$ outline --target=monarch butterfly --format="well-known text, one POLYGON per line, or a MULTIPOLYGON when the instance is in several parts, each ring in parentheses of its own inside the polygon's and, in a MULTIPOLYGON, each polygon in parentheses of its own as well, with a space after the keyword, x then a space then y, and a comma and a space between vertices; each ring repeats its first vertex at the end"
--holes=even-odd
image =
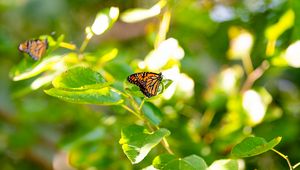
POLYGON ((38 60, 43 56, 46 51, 46 50, 48 47, 48 43, 47 39, 43 40, 38 39, 34 40, 28 40, 23 43, 20 44, 18 48, 20 50, 18 51, 24 52, 30 55, 34 60, 38 60))
POLYGON ((162 75, 161 73, 145 72, 141 72, 139 73, 135 73, 129 76, 128 76, 127 80, 131 83, 137 85, 140 89, 143 94, 149 98, 156 95, 158 90, 158 88, 162 79, 162 75))

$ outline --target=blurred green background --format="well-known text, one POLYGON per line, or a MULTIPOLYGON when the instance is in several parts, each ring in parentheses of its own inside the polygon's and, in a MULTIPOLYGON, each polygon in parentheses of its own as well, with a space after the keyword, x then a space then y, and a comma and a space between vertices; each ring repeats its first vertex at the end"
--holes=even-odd
MULTIPOLYGON (((93 24, 96 14, 102 9, 113 6, 118 7, 120 11, 120 18, 110 29, 103 34, 92 38, 85 50, 85 56, 100 57, 113 49, 117 49, 116 57, 96 70, 104 74, 107 79, 113 81, 116 87, 121 87, 127 76, 137 71, 147 71, 162 72, 165 78, 172 79, 173 83, 159 98, 152 101, 157 107, 162 117, 160 126, 170 130, 171 134, 168 138, 170 146, 177 156, 182 157, 194 154, 201 156, 210 165, 214 160, 228 158, 232 147, 246 136, 253 134, 269 140, 278 136, 284 137, 276 149, 287 155, 292 163, 300 161, 300 78, 300 1, 292 0, 169 0, 159 12, 134 22, 133 20, 147 14, 141 13, 126 20, 126 12, 138 8, 149 9, 159 1, 151 0, 112 1, 98 0, 81 1, 77 0, 0 0, 0 155, 0 169, 6 170, 49 169, 63 170, 74 169, 140 169, 150 165, 155 156, 164 152, 161 145, 154 149, 140 164, 132 165, 123 152, 119 140, 121 136, 120 132, 122 128, 137 121, 135 117, 121 107, 71 104, 48 95, 43 92, 51 87, 50 81, 37 89, 32 88, 32 83, 39 77, 47 76, 47 73, 21 81, 13 81, 12 68, 18 65, 24 57, 29 61, 33 61, 18 51, 18 45, 26 40, 37 38, 41 35, 51 35, 55 39, 64 34, 64 41, 80 46, 85 38, 86 27, 93 24), (161 29, 160 24, 165 22, 169 29, 161 29)), ((240 160, 240 169, 264 169, 279 170, 288 168, 286 161, 275 153, 270 151, 258 156, 240 160)), ((58 49, 54 53, 58 55, 65 55, 67 49, 58 49)))

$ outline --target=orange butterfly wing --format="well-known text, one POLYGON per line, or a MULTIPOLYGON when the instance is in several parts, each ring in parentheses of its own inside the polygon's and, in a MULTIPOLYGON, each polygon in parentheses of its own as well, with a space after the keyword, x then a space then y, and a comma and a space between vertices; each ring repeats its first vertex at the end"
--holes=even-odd
POLYGON ((129 82, 138 86, 143 94, 149 98, 156 95, 157 94, 158 88, 162 79, 162 75, 160 72, 159 74, 150 72, 142 72, 140 73, 136 73, 129 76, 128 77, 127 79, 129 82))
POLYGON ((48 43, 47 39, 43 40, 42 40, 36 39, 38 40, 29 40, 24 42, 19 45, 19 50, 28 54, 35 60, 39 60, 45 53, 48 47, 48 43))

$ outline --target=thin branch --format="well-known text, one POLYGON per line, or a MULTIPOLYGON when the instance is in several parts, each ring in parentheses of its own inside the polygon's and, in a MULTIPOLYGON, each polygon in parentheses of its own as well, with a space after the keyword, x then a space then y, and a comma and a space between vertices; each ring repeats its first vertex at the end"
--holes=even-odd
POLYGON ((251 74, 249 73, 253 72, 253 66, 250 55, 249 54, 243 57, 242 58, 242 62, 246 71, 247 74, 251 74))
MULTIPOLYGON (((129 97, 131 104, 133 107, 135 111, 134 111, 126 106, 127 105, 123 105, 121 106, 137 116, 138 117, 145 122, 146 126, 148 127, 150 131, 154 131, 154 130, 147 119, 144 116, 144 114, 142 110, 141 109, 142 104, 143 106, 144 100, 142 102, 140 106, 138 106, 138 105, 134 98, 130 95, 129 96, 129 97)), ((164 137, 161 142, 161 143, 165 149, 166 149, 168 153, 173 154, 174 154, 172 150, 170 149, 167 139, 164 137)), ((159 127, 159 126, 155 126, 155 127, 158 131, 159 127)))
MULTIPOLYGON (((174 153, 171 149, 169 144, 166 138, 167 137, 163 137, 162 141, 161 142, 161 143, 165 149, 166 149, 169 154, 174 154, 174 153)), ((155 126, 158 131, 159 127, 160 126, 155 126)))
POLYGON ((288 158, 289 157, 285 155, 278 151, 273 148, 272 151, 273 151, 285 159, 287 162, 290 170, 293 170, 294 169, 291 164, 288 158))
POLYGON ((293 166, 293 169, 296 169, 300 164, 300 162, 299 162, 293 166))
POLYGON ((144 97, 139 107, 140 112, 144 104, 145 100, 144 97))
POLYGON ((121 106, 128 111, 136 116, 140 119, 144 121, 144 118, 138 113, 134 111, 127 106, 123 104, 121 106))
POLYGON ((243 93, 252 87, 255 81, 262 76, 265 71, 269 68, 269 63, 267 61, 263 61, 261 65, 248 75, 248 76, 241 90, 241 93, 243 93))
POLYGON ((130 98, 130 96, 125 93, 124 93, 121 91, 115 88, 111 87, 110 87, 112 91, 113 91, 122 95, 127 98, 130 98))
POLYGON ((79 50, 80 54, 81 53, 84 51, 88 44, 93 35, 92 33, 87 33, 86 37, 83 42, 79 50))
POLYGON ((173 155, 174 153, 171 149, 168 142, 166 138, 164 137, 162 141, 161 142, 164 147, 167 151, 168 153, 173 155))

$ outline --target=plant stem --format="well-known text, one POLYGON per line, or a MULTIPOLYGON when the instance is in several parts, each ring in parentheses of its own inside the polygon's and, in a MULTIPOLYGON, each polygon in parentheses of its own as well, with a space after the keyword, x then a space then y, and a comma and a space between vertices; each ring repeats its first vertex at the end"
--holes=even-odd
MULTIPOLYGON (((291 164, 288 158, 289 157, 285 155, 278 151, 273 148, 272 151, 273 151, 285 159, 287 162, 290 170, 293 170, 294 169, 291 164)), ((296 163, 295 167, 297 165, 298 166, 296 163)), ((299 163, 298 162, 298 164, 299 164, 299 163)))
POLYGON ((241 93, 243 93, 252 87, 253 83, 259 78, 263 75, 263 74, 269 67, 269 63, 267 61, 263 61, 261 65, 249 74, 241 90, 241 93))
MULTIPOLYGON (((169 154, 174 154, 174 153, 171 149, 169 144, 166 138, 164 137, 161 142, 161 143, 167 151, 169 154)), ((158 131, 159 127, 160 126, 155 126, 158 131)))
POLYGON ((249 54, 247 55, 242 57, 242 62, 246 71, 247 75, 251 73, 252 71, 253 73, 253 66, 250 55, 249 54))
MULTIPOLYGON (((131 109, 125 105, 123 105, 121 106, 127 110, 132 113, 140 119, 144 121, 145 125, 147 126, 149 130, 153 132, 154 130, 148 120, 145 118, 141 108, 142 108, 143 105, 145 100, 143 99, 139 107, 138 105, 134 98, 130 95, 128 95, 130 100, 131 105, 133 106, 134 110, 131 109)), ((172 150, 171 150, 169 145, 167 139, 164 137, 161 142, 161 143, 165 149, 166 149, 168 153, 173 154, 174 154, 172 150)), ((159 127, 159 126, 155 126, 155 127, 158 131, 159 127)))
POLYGON ((299 162, 293 166, 293 169, 296 169, 300 164, 300 162, 299 162))
POLYGON ((128 111, 136 116, 140 119, 144 121, 144 118, 138 113, 134 111, 127 106, 123 104, 121 106, 128 111))
POLYGON ((91 32, 89 33, 87 33, 86 37, 81 46, 79 50, 80 54, 81 53, 84 51, 88 44, 93 35, 91 32))
POLYGON ((140 112, 142 108, 145 101, 144 97, 139 107, 140 112))
POLYGON ((124 93, 121 91, 115 88, 111 87, 110 87, 112 91, 113 91, 122 95, 127 98, 130 98, 129 95, 128 95, 125 93, 124 93))

